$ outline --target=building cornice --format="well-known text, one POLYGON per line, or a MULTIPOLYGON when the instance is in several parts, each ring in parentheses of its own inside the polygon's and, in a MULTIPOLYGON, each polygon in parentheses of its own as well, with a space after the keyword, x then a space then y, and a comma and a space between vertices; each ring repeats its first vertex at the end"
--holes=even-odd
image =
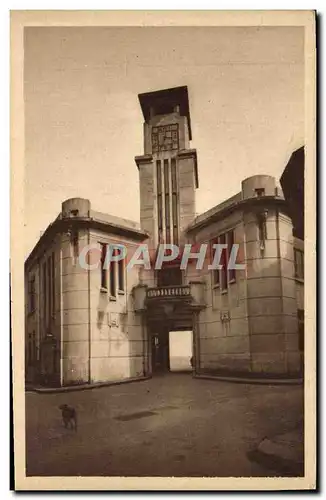
POLYGON ((149 237, 148 233, 144 231, 130 228, 109 222, 101 221, 93 218, 85 217, 67 217, 63 218, 58 218, 51 224, 48 227, 38 241, 25 262, 25 268, 29 266, 33 261, 41 256, 57 234, 61 234, 82 229, 93 229, 101 231, 107 234, 123 236, 134 240, 138 242, 143 241, 149 237))
POLYGON ((141 165, 152 163, 153 161, 153 156, 150 154, 147 154, 145 155, 136 156, 135 158, 135 161, 138 168, 138 170, 141 165))
POLYGON ((213 223, 225 218, 238 210, 247 211, 253 210, 258 208, 262 209, 266 208, 277 208, 281 209, 284 213, 288 214, 288 207, 286 202, 283 198, 279 198, 274 196, 265 196, 260 198, 249 198, 241 200, 218 211, 212 214, 205 219, 197 223, 193 223, 185 230, 189 235, 199 230, 208 226, 213 223))

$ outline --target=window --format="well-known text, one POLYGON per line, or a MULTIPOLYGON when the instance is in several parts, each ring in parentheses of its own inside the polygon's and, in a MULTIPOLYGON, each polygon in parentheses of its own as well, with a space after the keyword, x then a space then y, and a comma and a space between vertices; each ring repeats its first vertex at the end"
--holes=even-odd
MULTIPOLYGON (((219 286, 220 280, 220 273, 219 269, 214 269, 213 272, 213 286, 219 286)), ((211 241, 211 254, 212 262, 213 262, 215 255, 216 249, 212 248, 214 244, 218 244, 218 238, 215 239, 211 241)))
MULTIPOLYGON (((117 262, 112 260, 110 263, 109 270, 110 268, 110 296, 112 297, 116 297, 116 268, 117 262)), ((113 249, 112 256, 116 256, 117 254, 117 249, 113 249)))
POLYGON ((118 261, 118 288, 119 292, 124 292, 125 290, 125 260, 123 259, 118 261))
MULTIPOLYGON (((228 250, 227 248, 228 254, 228 260, 230 260, 230 257, 234 243, 234 231, 232 230, 227 233, 227 238, 228 250)), ((228 279, 229 283, 235 281, 236 277, 235 270, 233 267, 232 269, 228 269, 228 279)))
POLYGON ((173 231, 173 242, 174 244, 178 244, 178 218, 177 195, 177 179, 176 164, 176 160, 174 157, 171 161, 172 193, 172 209, 173 231))
POLYGON ((50 325, 51 318, 53 313, 52 307, 53 303, 53 299, 52 292, 53 294, 52 283, 52 256, 50 255, 47 260, 47 286, 48 290, 47 294, 48 300, 48 307, 47 311, 48 317, 48 325, 50 325))
POLYGON ((101 259, 100 263, 101 269, 101 289, 107 289, 107 277, 106 260, 107 250, 107 246, 108 245, 100 243, 101 249, 101 259))
POLYGON ((166 244, 170 244, 171 240, 170 223, 170 196, 169 175, 169 162, 165 158, 164 163, 164 179, 165 201, 165 216, 166 238, 166 244))
POLYGON ((162 240, 163 225, 162 206, 162 183, 161 166, 161 162, 159 159, 156 163, 157 171, 157 196, 158 224, 158 239, 160 243, 162 240))
POLYGON ((299 350, 303 352, 304 350, 304 310, 300 309, 297 311, 298 325, 298 336, 299 334, 298 344, 299 350))
POLYGON ((157 271, 156 277, 157 281, 157 285, 158 287, 169 286, 175 286, 182 285, 182 272, 180 268, 178 267, 166 267, 168 268, 161 269, 157 271))
MULTIPOLYGON (((213 269, 213 287, 219 286, 221 290, 227 290, 229 284, 235 282, 236 278, 236 269, 228 269, 228 266, 232 249, 234 244, 234 230, 229 231, 229 232, 222 234, 216 239, 212 240, 211 245, 216 244, 224 245, 226 244, 228 248, 222 248, 220 255, 220 262, 216 263, 223 267, 220 269, 213 269)), ((214 258, 216 249, 213 249, 212 253, 212 257, 214 258)))
POLYGON ((48 300, 47 295, 48 297, 47 290, 47 277, 46 266, 46 262, 44 262, 42 266, 42 282, 43 302, 43 308, 42 306, 43 313, 43 317, 44 335, 45 335, 47 328, 47 312, 48 308, 47 304, 48 300))
MULTIPOLYGON (((221 264, 222 268, 220 271, 220 286, 221 290, 223 290, 227 289, 227 280, 228 276, 227 269, 227 250, 226 248, 222 248, 221 257, 221 264)), ((222 234, 219 238, 219 244, 226 244, 226 234, 222 234)))
POLYGON ((295 277, 299 279, 304 279, 304 252, 298 249, 294 249, 294 263, 295 273, 295 277))
POLYGON ((32 339, 32 359, 34 365, 37 361, 37 351, 36 336, 34 331, 33 330, 32 339))
POLYGON ((267 234, 266 217, 265 213, 259 213, 257 216, 258 229, 260 246, 261 250, 265 250, 265 241, 267 238, 267 234))
POLYGON ((51 304, 52 312, 53 317, 55 313, 55 256, 54 252, 52 252, 51 259, 51 263, 52 265, 51 270, 52 274, 51 278, 52 292, 51 294, 52 298, 52 306, 51 304))
POLYGON ((28 353, 27 358, 28 356, 27 362, 29 366, 34 366, 37 361, 37 348, 35 332, 33 330, 33 333, 28 335, 28 353))
POLYGON ((79 254, 79 237, 78 232, 74 232, 71 236, 71 243, 72 247, 73 261, 74 265, 77 263, 79 254))
POLYGON ((29 313, 33 313, 35 310, 35 301, 36 297, 35 286, 35 276, 33 276, 30 280, 28 286, 28 311, 29 313))
POLYGON ((265 195, 265 189, 263 188, 256 188, 255 191, 255 193, 257 197, 261 197, 265 195))
POLYGON ((30 333, 28 336, 28 365, 31 365, 32 363, 32 336, 30 333))

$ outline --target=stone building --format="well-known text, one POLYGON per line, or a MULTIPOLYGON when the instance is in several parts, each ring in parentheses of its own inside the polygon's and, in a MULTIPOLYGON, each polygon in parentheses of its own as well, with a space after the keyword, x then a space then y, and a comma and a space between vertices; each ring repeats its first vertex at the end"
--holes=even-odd
POLYGON ((305 156, 304 147, 302 147, 293 152, 284 170, 280 179, 280 183, 282 187, 285 198, 288 204, 291 217, 293 224, 293 232, 296 237, 303 240, 304 238, 304 170, 305 156))
POLYGON ((196 150, 191 147, 192 134, 187 86, 138 95, 144 118, 144 154, 135 158, 139 172, 140 190, 140 224, 94 211, 89 200, 75 198, 63 202, 61 212, 41 237, 25 263, 26 303, 26 377, 28 381, 56 385, 104 382, 150 376, 157 370, 166 371, 171 367, 170 334, 190 332, 192 340, 192 368, 195 374, 210 373, 251 377, 293 377, 301 374, 303 363, 303 242, 293 236, 291 218, 281 190, 274 178, 267 175, 258 175, 243 180, 239 193, 196 217, 195 196, 199 183, 196 150), (121 256, 120 249, 126 249, 126 256, 105 266, 108 251, 121 256), (213 244, 224 245, 219 261, 220 269, 211 268, 217 251, 213 244), (130 265, 136 254, 143 264, 130 265), (163 266, 157 266, 158 259, 163 255, 163 266), (178 245, 178 252, 174 254, 171 245, 178 245), (238 268, 228 265, 233 260, 238 268))

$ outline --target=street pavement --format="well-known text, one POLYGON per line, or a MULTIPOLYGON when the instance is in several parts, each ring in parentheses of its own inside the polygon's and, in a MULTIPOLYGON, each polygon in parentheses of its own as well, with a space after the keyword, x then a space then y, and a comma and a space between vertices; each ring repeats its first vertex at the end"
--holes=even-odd
MULTIPOLYGON (((258 477, 284 475, 281 470, 267 468, 265 463, 250 459, 251 454, 264 439, 294 431, 302 435, 303 421, 303 390, 301 386, 287 386, 244 384, 195 379, 189 374, 167 374, 144 381, 67 393, 42 394, 26 392, 26 475, 32 476, 163 476, 258 477), (78 432, 63 427, 58 406, 64 403, 74 406, 78 413, 78 432)), ((302 461, 303 445, 297 447, 297 462, 302 461)))

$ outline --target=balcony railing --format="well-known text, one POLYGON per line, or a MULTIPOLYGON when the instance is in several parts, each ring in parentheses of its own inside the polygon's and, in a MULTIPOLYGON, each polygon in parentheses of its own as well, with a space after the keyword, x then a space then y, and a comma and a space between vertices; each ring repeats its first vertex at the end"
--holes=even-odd
POLYGON ((147 288, 147 299, 162 298, 185 298, 190 297, 190 285, 177 285, 175 286, 158 287, 152 288, 147 288))

